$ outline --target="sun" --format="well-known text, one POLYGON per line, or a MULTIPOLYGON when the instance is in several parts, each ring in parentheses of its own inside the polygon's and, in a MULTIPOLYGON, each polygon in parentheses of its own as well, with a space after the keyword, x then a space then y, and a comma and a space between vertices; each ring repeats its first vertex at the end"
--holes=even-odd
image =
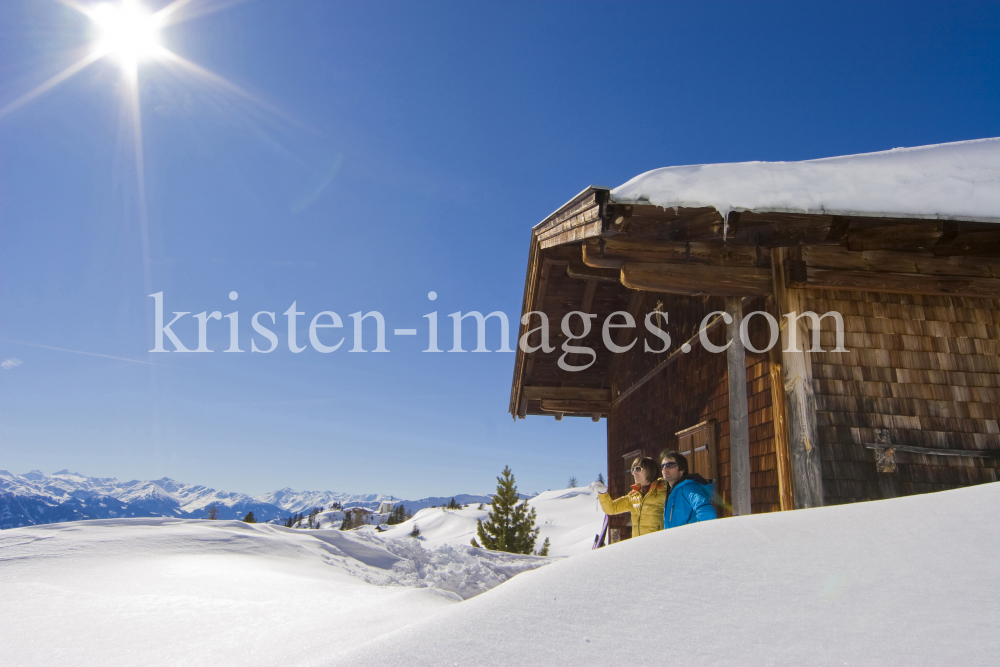
POLYGON ((124 68, 129 69, 135 68, 139 62, 157 54, 162 50, 159 33, 161 25, 156 15, 151 14, 135 0, 124 0, 119 4, 101 3, 87 12, 98 28, 100 34, 95 48, 101 56, 115 57, 124 68))

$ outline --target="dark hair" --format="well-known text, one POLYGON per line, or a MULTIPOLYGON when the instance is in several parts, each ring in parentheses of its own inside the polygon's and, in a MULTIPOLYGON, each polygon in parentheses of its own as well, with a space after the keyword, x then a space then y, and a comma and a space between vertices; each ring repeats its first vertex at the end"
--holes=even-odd
POLYGON ((635 467, 639 466, 646 472, 647 478, 650 484, 659 478, 660 478, 660 470, 654 459, 650 457, 639 457, 634 460, 630 468, 630 471, 635 469, 635 467))
POLYGON ((683 455, 673 450, 671 450, 664 453, 661 458, 661 462, 669 459, 675 461, 679 469, 686 475, 689 471, 687 458, 683 455))

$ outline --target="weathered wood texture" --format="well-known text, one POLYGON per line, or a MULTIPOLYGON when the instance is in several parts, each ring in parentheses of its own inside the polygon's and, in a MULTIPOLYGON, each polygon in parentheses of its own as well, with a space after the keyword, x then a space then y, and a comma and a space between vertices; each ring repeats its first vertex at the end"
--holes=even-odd
POLYGON ((770 268, 742 267, 725 267, 695 264, 641 263, 626 262, 621 271, 621 283, 631 289, 694 296, 766 296, 772 292, 771 273, 770 268))
MULTIPOLYGON (((641 448, 644 455, 657 457, 662 451, 676 448, 676 432, 710 419, 718 420, 718 466, 717 489, 724 499, 723 516, 731 515, 728 375, 726 354, 713 354, 696 344, 690 353, 680 355, 675 362, 622 401, 612 407, 608 422, 609 485, 612 494, 626 494, 631 482, 624 470, 618 470, 616 465, 625 453, 641 448)), ((746 350, 746 372, 752 513, 778 511, 780 507, 768 354, 758 354, 746 350)), ((685 297, 644 293, 638 317, 639 321, 661 300, 670 317, 664 328, 671 333, 672 347, 664 355, 643 352, 644 339, 655 349, 660 349, 660 341, 643 331, 632 350, 619 356, 615 374, 610 379, 613 398, 623 393, 696 331, 705 315, 714 310, 724 310, 723 299, 710 297, 685 297)), ((762 318, 756 317, 750 323, 751 340, 758 349, 765 348, 767 340, 766 325, 762 318)), ((716 345, 725 343, 725 328, 717 327, 708 336, 716 345)), ((612 519, 612 526, 628 533, 623 516, 612 519)), ((764 309, 761 300, 746 304, 745 312, 764 309)))
MULTIPOLYGON (((552 415, 559 414, 592 418, 595 414, 606 415, 608 411, 607 391, 607 371, 613 356, 601 341, 601 325, 606 314, 629 308, 629 292, 617 282, 602 281, 591 277, 582 280, 573 274, 570 263, 579 261, 581 251, 577 245, 538 250, 537 275, 529 275, 534 281, 521 312, 540 311, 548 315, 552 352, 539 351, 527 354, 517 348, 514 383, 512 387, 512 411, 519 415, 552 415), (569 343, 590 348, 597 354, 597 361, 584 371, 567 372, 558 366, 558 360, 564 353, 562 346, 568 339, 561 329, 562 318, 571 311, 598 313, 600 318, 593 320, 590 333, 586 338, 569 343), (581 394, 571 394, 574 389, 582 390, 581 394), (558 391, 546 393, 550 388, 558 391)), ((574 366, 586 364, 591 358, 585 354, 568 354, 565 361, 574 366)), ((540 326, 540 318, 534 315, 529 324, 520 326, 518 337, 540 326)), ((571 331, 582 332, 582 322, 578 316, 570 317, 571 331)), ((528 338, 532 347, 540 344, 542 334, 536 333, 528 338)))
MULTIPOLYGON (((1000 460, 965 456, 934 456, 896 450, 896 473, 876 473, 875 452, 863 444, 875 442, 938 449, 990 450, 1000 449, 1000 300, 962 297, 936 297, 825 290, 803 290, 805 306, 817 312, 838 311, 844 316, 846 353, 811 352, 818 433, 821 446, 825 502, 829 504, 882 498, 886 494, 878 476, 892 475, 897 495, 908 495, 1000 480, 1000 460)), ((821 326, 821 339, 825 350, 834 347, 833 321, 828 317, 821 326)))
POLYGON ((732 498, 732 511, 735 516, 747 515, 751 513, 751 495, 749 437, 745 351, 740 332, 743 321, 742 299, 738 297, 726 297, 726 304, 728 348, 726 352, 728 380, 728 410, 729 416, 731 476, 732 498))
POLYGON ((787 262, 785 249, 777 248, 772 250, 772 267, 774 271, 774 300, 780 324, 781 363, 785 398, 785 409, 791 481, 796 509, 817 507, 823 504, 821 454, 816 425, 816 406, 812 383, 812 373, 809 355, 804 352, 807 330, 803 320, 799 320, 793 332, 786 315, 793 312, 800 313, 804 310, 801 299, 804 290, 787 289, 783 267, 787 262), (790 344, 790 336, 794 332, 797 343, 794 348, 790 344))
POLYGON ((541 249, 549 248, 578 241, 601 234, 607 225, 605 206, 609 196, 608 190, 599 188, 588 188, 536 226, 534 233, 541 249))
MULTIPOLYGON (((779 504, 782 511, 795 509, 792 482, 792 474, 788 434, 788 423, 786 399, 784 389, 782 357, 780 345, 772 348, 769 352, 769 368, 773 429, 775 440, 776 463, 779 491, 779 504)), ((768 309, 777 311, 772 299, 772 307, 768 309)))

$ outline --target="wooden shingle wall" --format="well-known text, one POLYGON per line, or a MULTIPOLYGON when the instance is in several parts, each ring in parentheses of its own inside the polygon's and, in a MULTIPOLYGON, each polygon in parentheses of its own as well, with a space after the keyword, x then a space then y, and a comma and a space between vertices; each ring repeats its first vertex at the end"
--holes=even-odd
MULTIPOLYGON (((825 504, 833 504, 928 492, 1000 480, 1000 461, 986 458, 896 453, 896 473, 877 473, 874 452, 862 444, 886 441, 892 444, 941 449, 1000 450, 1000 300, 825 290, 806 291, 807 307, 818 313, 838 310, 844 317, 846 353, 818 352, 811 353, 813 385, 817 403, 817 421, 822 460, 825 504)), ((826 350, 835 346, 833 324, 829 317, 822 323, 822 344, 826 350)))
MULTIPOLYGON (((731 501, 728 408, 728 378, 726 354, 712 354, 696 343, 691 353, 682 355, 664 370, 612 408, 608 421, 609 490, 615 497, 626 494, 633 480, 619 464, 624 454, 639 449, 647 456, 657 458, 662 451, 677 448, 676 432, 710 419, 717 420, 718 474, 717 487, 727 506, 723 514, 729 516, 728 506, 731 501)), ((779 507, 777 470, 771 401, 770 366, 768 354, 756 354, 748 350, 746 355, 751 467, 751 501, 753 513, 777 511, 779 507)), ((661 300, 670 320, 663 328, 672 335, 672 352, 695 332, 706 313, 723 308, 721 299, 644 293, 638 323, 661 300)), ((622 355, 611 381, 612 397, 621 394, 666 356, 644 353, 641 338, 631 351, 622 355)), ((767 339, 763 319, 756 316, 751 323, 751 338, 759 349, 764 347, 767 339)), ((725 327, 718 327, 708 337, 717 344, 724 343, 725 327)), ((612 520, 612 527, 624 527, 624 516, 612 520)), ((763 308, 759 302, 746 308, 747 312, 763 308)), ((659 348, 659 341, 649 335, 650 345, 659 348)))

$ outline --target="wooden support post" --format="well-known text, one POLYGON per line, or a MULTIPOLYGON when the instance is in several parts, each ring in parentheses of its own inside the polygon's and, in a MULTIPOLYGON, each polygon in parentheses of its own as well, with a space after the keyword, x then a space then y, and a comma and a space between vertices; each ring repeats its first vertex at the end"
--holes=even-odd
POLYGON ((794 509, 794 496, 792 488, 791 469, 788 442, 787 411, 785 401, 784 384, 780 349, 776 346, 769 351, 772 417, 775 444, 776 466, 778 480, 779 504, 781 512, 794 509))
POLYGON ((741 324, 743 320, 741 297, 726 297, 726 312, 731 318, 727 323, 728 338, 730 342, 727 351, 729 386, 729 409, 732 512, 734 516, 747 515, 751 514, 751 501, 748 406, 746 378, 745 351, 740 335, 741 324))
POLYGON ((799 319, 792 325, 786 315, 793 312, 800 314, 803 304, 801 296, 803 290, 787 288, 785 278, 784 266, 786 251, 782 248, 774 248, 772 252, 772 265, 775 300, 780 318, 783 374, 788 431, 787 432, 795 509, 823 506, 823 491, 821 461, 817 438, 816 415, 816 403, 812 387, 810 355, 807 348, 811 341, 805 319, 799 319), (796 349, 789 349, 789 326, 796 326, 796 349))

